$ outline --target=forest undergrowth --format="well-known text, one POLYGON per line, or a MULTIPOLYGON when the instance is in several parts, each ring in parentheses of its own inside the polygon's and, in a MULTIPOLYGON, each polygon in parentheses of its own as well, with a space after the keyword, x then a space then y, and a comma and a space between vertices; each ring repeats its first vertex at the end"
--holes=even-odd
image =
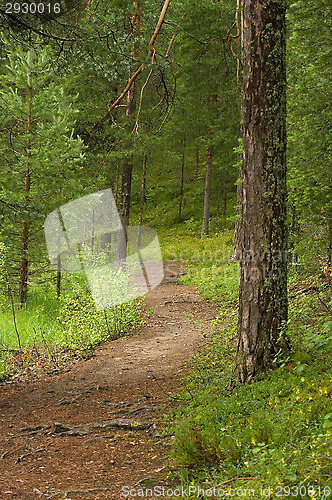
POLYGON ((216 301, 219 307, 219 313, 215 321, 213 334, 207 338, 209 344, 191 361, 189 374, 185 382, 185 389, 179 395, 183 404, 173 415, 173 420, 169 431, 175 435, 173 454, 182 467, 179 476, 183 488, 191 488, 192 498, 196 498, 200 488, 201 494, 212 495, 218 490, 220 499, 225 495, 231 495, 235 498, 242 498, 249 495, 259 497, 329 499, 332 493, 331 457, 332 441, 332 373, 331 360, 332 350, 331 285, 324 273, 320 271, 313 273, 304 266, 290 266, 289 275, 289 319, 287 328, 292 347, 290 355, 280 363, 278 368, 254 380, 251 384, 237 387, 231 392, 227 389, 236 352, 238 292, 238 264, 225 262, 217 265, 209 260, 191 264, 182 280, 186 284, 194 284, 207 299, 216 301))
POLYGON ((74 359, 83 359, 91 355, 94 348, 104 342, 112 340, 127 333, 144 321, 144 298, 139 297, 125 303, 100 311, 96 309, 86 278, 80 275, 65 275, 62 279, 62 292, 57 300, 53 281, 47 281, 43 284, 31 283, 27 302, 21 307, 15 301, 15 296, 11 291, 9 286, 3 288, 0 306, 0 379, 29 375, 38 376, 44 373, 51 373, 74 359))
MULTIPOLYGON (((234 498, 240 498, 254 491, 256 496, 263 490, 273 498, 301 498, 328 499, 332 492, 331 460, 332 406, 332 368, 330 362, 332 351, 331 292, 329 279, 318 266, 293 265, 289 268, 289 309, 288 332, 292 346, 291 354, 274 370, 245 386, 238 386, 231 392, 227 389, 236 350, 236 329, 238 306, 238 284, 239 264, 230 262, 233 238, 230 230, 199 240, 194 228, 177 226, 171 233, 160 234, 163 258, 181 261, 186 265, 186 275, 181 278, 184 284, 194 285, 206 299, 216 302, 219 312, 214 322, 213 334, 206 336, 207 344, 190 362, 189 374, 184 381, 184 389, 178 396, 182 402, 178 410, 167 417, 166 430, 175 436, 173 454, 181 468, 178 474, 182 487, 192 488, 192 498, 196 498, 198 489, 210 492, 216 486, 227 494, 232 490, 234 498)), ((61 300, 55 298, 54 290, 41 285, 32 285, 28 303, 21 309, 12 304, 10 294, 2 296, 2 307, 0 315, 1 337, 0 375, 3 379, 23 373, 37 375, 55 370, 73 358, 87 357, 98 344, 123 334, 144 321, 144 300, 138 299, 106 311, 96 311, 87 284, 81 276, 64 276, 61 300)))

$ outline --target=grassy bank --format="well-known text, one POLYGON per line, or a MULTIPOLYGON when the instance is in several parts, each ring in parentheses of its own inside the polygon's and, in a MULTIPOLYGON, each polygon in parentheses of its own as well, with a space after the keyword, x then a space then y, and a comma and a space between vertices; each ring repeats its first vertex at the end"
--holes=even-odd
POLYGON ((291 270, 289 284, 289 296, 290 300, 288 332, 292 342, 292 352, 279 369, 260 377, 248 386, 239 386, 231 393, 226 390, 236 349, 236 329, 238 284, 236 264, 224 264, 217 267, 208 263, 191 268, 184 281, 195 285, 208 298, 218 298, 220 307, 213 334, 206 349, 195 358, 190 374, 185 382, 186 390, 181 393, 182 405, 174 416, 174 425, 171 431, 176 436, 173 454, 181 465, 180 478, 183 488, 191 486, 192 498, 198 498, 198 488, 202 488, 200 498, 211 494, 211 488, 218 486, 220 499, 226 495, 241 498, 255 494, 255 498, 306 498, 329 499, 332 494, 331 460, 332 436, 332 370, 331 366, 332 340, 331 304, 328 288, 321 275, 304 277, 305 271, 297 272, 291 270))
POLYGON ((144 299, 140 298, 134 299, 129 302, 100 311, 96 310, 90 290, 84 277, 77 275, 65 275, 62 280, 62 292, 60 298, 56 299, 55 290, 50 286, 43 286, 31 285, 27 303, 21 308, 13 301, 14 297, 2 296, 0 312, 0 380, 22 372, 26 373, 31 372, 36 375, 53 369, 65 362, 73 356, 86 356, 95 347, 101 343, 124 334, 143 321, 143 307, 144 299))

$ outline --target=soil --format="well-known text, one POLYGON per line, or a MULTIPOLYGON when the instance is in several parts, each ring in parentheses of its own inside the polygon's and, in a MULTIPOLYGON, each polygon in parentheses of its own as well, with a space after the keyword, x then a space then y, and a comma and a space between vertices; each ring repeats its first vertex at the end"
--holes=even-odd
POLYGON ((178 277, 185 272, 182 264, 166 261, 164 282, 146 296, 148 308, 154 308, 144 325, 130 334, 104 345, 95 351, 93 357, 73 363, 52 374, 33 379, 13 380, 0 385, 0 499, 71 499, 94 500, 131 498, 143 488, 172 488, 176 483, 177 464, 170 458, 173 436, 162 434, 170 411, 180 403, 175 395, 181 390, 181 379, 185 373, 186 365, 203 344, 202 323, 208 328, 215 314, 213 305, 205 302, 194 288, 179 283, 178 277), (189 320, 191 314, 195 321, 189 320))

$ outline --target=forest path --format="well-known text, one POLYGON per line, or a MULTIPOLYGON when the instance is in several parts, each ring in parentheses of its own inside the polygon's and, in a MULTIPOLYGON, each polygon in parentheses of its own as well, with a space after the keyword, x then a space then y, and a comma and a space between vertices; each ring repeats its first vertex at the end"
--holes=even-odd
POLYGON ((165 266, 165 278, 162 284, 147 295, 147 306, 154 309, 144 326, 138 329, 134 333, 102 346, 92 358, 71 365, 57 374, 30 381, 16 381, 0 385, 0 499, 46 499, 119 500, 126 497, 129 488, 172 487, 166 476, 172 468, 172 462, 169 458, 171 437, 160 437, 163 424, 162 416, 177 404, 168 398, 179 388, 179 378, 183 375, 184 365, 198 350, 203 341, 201 324, 206 322, 206 330, 215 316, 214 306, 203 300, 193 287, 180 284, 176 278, 184 271, 179 263, 167 262, 165 266), (194 315, 195 324, 188 319, 188 314, 194 315))

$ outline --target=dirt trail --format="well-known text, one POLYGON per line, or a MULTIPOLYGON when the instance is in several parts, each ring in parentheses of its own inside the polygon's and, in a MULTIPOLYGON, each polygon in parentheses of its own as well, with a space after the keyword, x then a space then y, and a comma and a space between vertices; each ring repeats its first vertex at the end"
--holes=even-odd
POLYGON ((31 381, 10 382, 0 385, 0 499, 69 499, 96 500, 125 498, 126 491, 122 487, 167 486, 167 474, 173 466, 169 458, 171 437, 161 437, 162 415, 174 407, 169 397, 178 388, 184 365, 198 349, 202 341, 201 330, 187 319, 190 312, 197 321, 209 324, 214 315, 213 306, 205 302, 193 288, 179 283, 177 277, 184 269, 177 263, 167 262, 165 266, 165 278, 162 284, 147 295, 148 308, 155 308, 145 325, 130 335, 112 342, 97 350, 92 358, 69 366, 58 374, 31 381))

